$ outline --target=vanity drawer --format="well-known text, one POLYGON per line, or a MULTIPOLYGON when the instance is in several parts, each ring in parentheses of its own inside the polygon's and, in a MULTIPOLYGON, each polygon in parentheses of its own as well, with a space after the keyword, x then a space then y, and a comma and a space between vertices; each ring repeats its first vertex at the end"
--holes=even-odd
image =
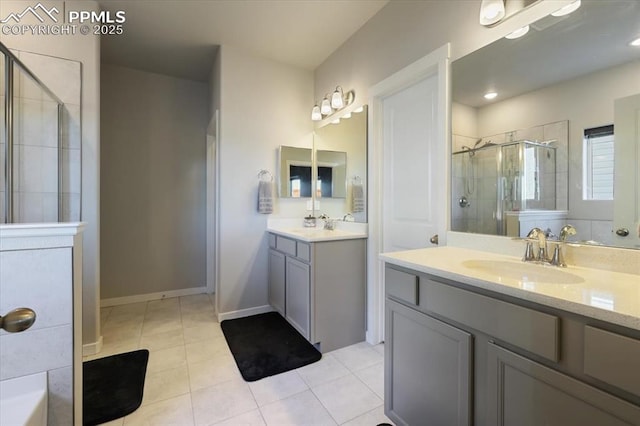
POLYGON ((268 235, 268 239, 269 247, 272 248, 276 248, 276 235, 274 234, 269 233, 268 235))
POLYGON ((559 360, 559 321, 558 317, 478 294, 449 285, 440 283, 425 277, 420 277, 419 283, 420 307, 475 329, 498 339, 555 362, 559 360))
POLYGON ((385 286, 387 295, 397 299, 399 299, 414 305, 417 305, 418 301, 418 276, 387 267, 385 270, 385 286))
POLYGON ((276 249, 284 253, 292 256, 296 256, 296 241, 291 239, 276 235, 276 249))
POLYGON ((640 340, 635 339, 589 326, 585 326, 584 333, 584 373, 597 379, 631 393, 640 396, 640 340))
POLYGON ((306 243, 301 242, 297 241, 299 242, 296 242, 297 250, 297 256, 298 258, 307 262, 310 262, 311 259, 310 254, 310 245, 306 243))

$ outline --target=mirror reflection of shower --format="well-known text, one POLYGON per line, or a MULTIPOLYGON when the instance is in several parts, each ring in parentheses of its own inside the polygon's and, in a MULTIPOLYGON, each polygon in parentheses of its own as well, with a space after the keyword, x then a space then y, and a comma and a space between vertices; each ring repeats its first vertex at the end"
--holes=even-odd
POLYGON ((458 143, 459 149, 452 153, 453 184, 452 189, 452 231, 519 236, 531 214, 538 219, 548 216, 549 220, 556 220, 556 216, 561 213, 556 209, 557 191, 556 185, 557 175, 556 159, 557 141, 553 139, 539 141, 526 139, 516 140, 515 132, 507 132, 501 142, 496 143, 487 137, 478 139, 465 138, 466 144, 458 143))

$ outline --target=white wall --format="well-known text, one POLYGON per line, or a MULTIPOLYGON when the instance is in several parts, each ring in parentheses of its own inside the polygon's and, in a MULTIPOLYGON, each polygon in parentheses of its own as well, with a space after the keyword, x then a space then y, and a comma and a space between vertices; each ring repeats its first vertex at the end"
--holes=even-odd
MULTIPOLYGON (((83 344, 96 343, 100 338, 99 307, 100 276, 99 259, 99 166, 100 134, 99 125, 100 40, 98 36, 77 34, 73 35, 10 35, 0 34, 0 41, 8 47, 23 51, 38 53, 82 62, 82 92, 81 96, 82 136, 82 193, 81 218, 86 224, 83 241, 83 344)), ((13 12, 21 12, 29 2, 10 0, 1 0, 0 5, 0 16, 4 17, 13 12)), ((97 2, 89 0, 68 0, 63 3, 66 10, 99 10, 97 2)), ((41 4, 49 8, 55 6, 60 10, 64 10, 62 1, 41 0, 41 4)))
POLYGON ((206 284, 206 235, 205 216, 206 130, 208 122, 208 84, 104 64, 101 70, 101 261, 101 296, 103 300, 191 289, 203 291, 206 284))
MULTIPOLYGON (((220 246, 217 297, 218 309, 221 314, 268 305, 267 271, 268 250, 265 232, 268 215, 257 214, 257 202, 258 172, 263 168, 274 173, 277 167, 277 154, 279 145, 312 147, 312 123, 309 117, 310 109, 313 104, 312 85, 312 73, 251 55, 232 46, 220 46, 220 138, 218 148, 220 213, 218 218, 220 246)), ((275 215, 303 218, 306 212, 304 200, 277 199, 275 205, 275 215)))

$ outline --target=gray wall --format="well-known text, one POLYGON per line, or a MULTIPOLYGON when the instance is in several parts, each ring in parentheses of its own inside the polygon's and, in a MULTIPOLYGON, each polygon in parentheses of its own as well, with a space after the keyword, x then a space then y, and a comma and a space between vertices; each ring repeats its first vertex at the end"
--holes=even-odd
POLYGON ((205 194, 206 129, 209 119, 208 113, 209 91, 207 84, 103 64, 101 84, 101 230, 101 299, 108 299, 194 288, 205 286, 206 261, 205 194))

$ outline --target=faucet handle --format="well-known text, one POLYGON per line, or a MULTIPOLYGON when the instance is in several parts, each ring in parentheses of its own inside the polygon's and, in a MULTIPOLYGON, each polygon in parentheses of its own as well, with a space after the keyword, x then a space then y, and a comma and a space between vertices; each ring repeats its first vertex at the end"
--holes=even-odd
POLYGON ((533 247, 533 243, 531 241, 527 241, 526 243, 526 247, 524 256, 522 260, 526 262, 529 261, 533 261, 535 260, 535 256, 533 247))
POLYGON ((556 266, 563 267, 568 266, 564 263, 563 258, 561 252, 561 246, 560 244, 556 244, 555 246, 553 255, 550 261, 550 264, 556 266))

